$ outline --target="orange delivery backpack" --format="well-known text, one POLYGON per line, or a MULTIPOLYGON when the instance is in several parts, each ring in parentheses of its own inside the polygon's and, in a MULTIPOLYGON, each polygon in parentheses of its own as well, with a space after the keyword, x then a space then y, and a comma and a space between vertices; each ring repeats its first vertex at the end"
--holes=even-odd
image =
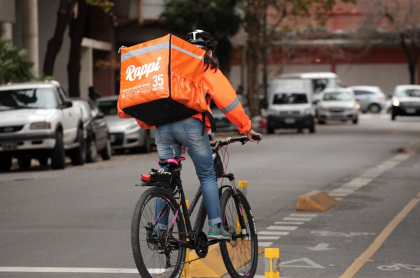
POLYGON ((175 36, 169 34, 163 37, 129 47, 121 47, 121 62, 120 93, 118 101, 119 117, 132 117, 149 126, 156 126, 185 119, 199 113, 203 113, 203 121, 205 116, 210 114, 207 110, 207 99, 203 85, 204 58, 205 51, 175 36))

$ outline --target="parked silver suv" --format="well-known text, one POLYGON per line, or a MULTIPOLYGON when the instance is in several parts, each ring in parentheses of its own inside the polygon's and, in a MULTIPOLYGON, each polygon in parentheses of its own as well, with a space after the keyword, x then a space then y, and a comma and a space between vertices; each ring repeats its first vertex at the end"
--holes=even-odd
POLYGON ((386 107, 386 98, 385 94, 381 91, 380 87, 374 86, 352 86, 348 88, 353 89, 357 101, 360 105, 360 111, 364 113, 368 112, 373 113, 380 113, 382 109, 386 107))

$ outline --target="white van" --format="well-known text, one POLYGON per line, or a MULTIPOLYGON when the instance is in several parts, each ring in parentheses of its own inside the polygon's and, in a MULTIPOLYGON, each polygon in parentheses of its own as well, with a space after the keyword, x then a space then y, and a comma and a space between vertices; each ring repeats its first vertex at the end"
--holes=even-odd
POLYGON ((280 79, 303 79, 310 80, 312 84, 313 96, 313 101, 315 102, 319 101, 320 97, 320 93, 326 89, 333 88, 340 88, 341 86, 339 77, 335 73, 329 72, 314 72, 312 73, 298 73, 284 74, 280 76, 280 79))
POLYGON ((276 128, 296 128, 300 130, 303 128, 308 128, 312 134, 315 132, 314 117, 314 109, 312 103, 312 83, 308 80, 284 80, 278 79, 270 83, 268 108, 267 127, 267 133, 272 134, 276 128))

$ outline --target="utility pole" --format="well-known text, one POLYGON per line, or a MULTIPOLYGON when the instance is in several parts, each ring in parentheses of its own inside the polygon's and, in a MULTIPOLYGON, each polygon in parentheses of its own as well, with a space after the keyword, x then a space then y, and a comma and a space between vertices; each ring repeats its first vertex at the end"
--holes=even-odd
POLYGON ((22 6, 22 47, 28 51, 28 59, 34 63, 34 65, 32 69, 32 73, 37 77, 39 73, 39 54, 38 21, 38 0, 26 0, 20 2, 22 6))

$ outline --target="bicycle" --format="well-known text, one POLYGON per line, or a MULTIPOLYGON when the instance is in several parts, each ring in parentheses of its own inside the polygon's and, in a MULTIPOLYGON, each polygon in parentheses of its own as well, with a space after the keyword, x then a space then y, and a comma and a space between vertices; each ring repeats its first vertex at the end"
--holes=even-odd
MULTIPOLYGON (((255 275, 258 259, 258 246, 255 222, 249 203, 243 193, 236 188, 235 178, 232 173, 226 174, 227 164, 225 160, 227 152, 227 145, 236 142, 241 142, 243 146, 248 141, 246 136, 235 138, 228 138, 224 141, 217 141, 211 144, 216 176, 222 180, 219 192, 222 219, 225 230, 232 234, 232 240, 208 240, 206 234, 202 231, 207 215, 203 201, 200 206, 193 230, 190 218, 201 195, 201 188, 200 186, 188 209, 187 207, 180 174, 182 168, 181 161, 186 159, 182 157, 172 159, 158 160, 160 167, 169 166, 169 173, 158 170, 152 169, 150 174, 142 174, 142 186, 153 186, 142 194, 137 203, 133 215, 131 229, 131 241, 134 260, 141 277, 168 277, 175 278, 179 277, 185 264, 193 261, 185 262, 186 249, 194 249, 198 257, 196 260, 206 257, 210 245, 219 243, 224 264, 231 277, 240 278, 251 278, 255 275), (163 188, 169 188, 171 184, 176 184, 176 189, 172 194, 163 188), (159 222, 167 223, 167 230, 161 230, 158 225, 159 222), (223 178, 229 179, 230 185, 223 185, 223 178), (223 163, 218 151, 222 149, 223 163)), ((254 136, 254 140, 261 140, 261 136, 254 136)))

